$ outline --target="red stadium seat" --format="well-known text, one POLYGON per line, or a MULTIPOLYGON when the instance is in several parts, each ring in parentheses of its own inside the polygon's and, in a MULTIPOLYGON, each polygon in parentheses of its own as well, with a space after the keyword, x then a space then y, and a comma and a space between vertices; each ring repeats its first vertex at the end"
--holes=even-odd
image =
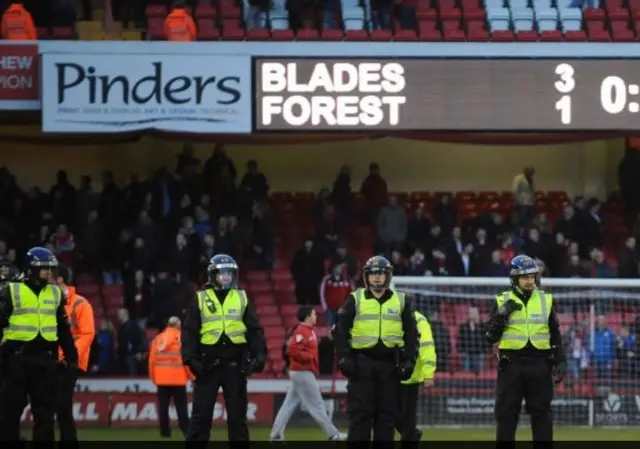
POLYGON ((331 29, 327 30, 323 30, 321 36, 322 40, 331 41, 340 41, 344 39, 344 35, 342 30, 334 29, 331 29))
POLYGON ((260 307, 256 307, 256 309, 257 313, 261 316, 278 316, 279 314, 279 310, 277 306, 275 305, 261 305, 260 307))
POLYGON ((520 31, 516 33, 516 41, 523 42, 534 42, 538 41, 538 34, 535 30, 531 30, 529 31, 520 31))
POLYGON ((306 41, 311 41, 320 40, 320 35, 317 29, 301 29, 297 31, 296 38, 297 40, 306 41))
POLYGON ((393 36, 391 30, 375 30, 370 32, 370 39, 373 41, 391 41, 393 36))
POLYGON ((246 278, 249 282, 263 281, 267 281, 270 279, 270 275, 269 271, 259 270, 252 270, 247 273, 246 278))
POLYGON ((149 18, 160 18, 164 20, 168 13, 167 7, 161 4, 151 4, 146 7, 145 11, 145 15, 149 18))
POLYGON ((239 41, 244 40, 245 36, 244 30, 240 28, 223 28, 221 36, 222 40, 239 41))
POLYGON ((52 39, 61 40, 76 40, 76 34, 74 29, 70 27, 53 27, 51 35, 52 39))
POLYGON ((271 36, 270 30, 268 29, 248 29, 246 32, 246 36, 245 36, 247 40, 261 41, 265 40, 269 40, 271 36))
POLYGON ((543 31, 540 33, 539 40, 543 42, 555 42, 562 41, 563 37, 561 31, 557 30, 552 30, 554 31, 543 31))
POLYGON ((212 41, 220 39, 220 34, 219 30, 215 24, 213 19, 209 18, 198 18, 197 21, 197 40, 202 41, 212 41))
POLYGON ((572 42, 583 42, 587 40, 586 34, 585 32, 580 30, 581 31, 569 31, 565 32, 565 41, 572 42))
POLYGON ((217 10, 215 7, 209 6, 198 6, 196 8, 194 17, 197 19, 212 19, 216 18, 217 14, 217 10))
POLYGON ((400 42, 412 41, 416 41, 418 40, 416 32, 413 30, 403 29, 399 29, 401 30, 396 30, 395 35, 395 41, 400 42))
POLYGON ((507 30, 503 31, 496 31, 492 33, 492 37, 491 40, 497 42, 510 42, 514 40, 514 36, 512 32, 507 30))
POLYGON ((272 30, 271 33, 272 40, 289 41, 294 39, 294 34, 292 30, 288 29, 286 30, 272 30))

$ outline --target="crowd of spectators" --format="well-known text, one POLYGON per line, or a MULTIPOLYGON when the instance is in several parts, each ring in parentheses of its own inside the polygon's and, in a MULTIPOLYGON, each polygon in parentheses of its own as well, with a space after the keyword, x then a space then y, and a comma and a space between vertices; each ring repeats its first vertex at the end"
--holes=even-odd
MULTIPOLYGON (((92 179, 85 175, 76 189, 62 169, 49 193, 35 187, 23 189, 7 168, 0 169, 0 204, 8 205, 0 218, 0 261, 20 264, 20 256, 30 246, 45 245, 54 251, 62 263, 100 278, 105 285, 123 285, 125 294, 124 309, 117 315, 121 327, 129 322, 137 324, 117 337, 130 340, 128 346, 114 341, 113 325, 107 320, 100 324, 97 341, 102 350, 95 365, 102 371, 117 368, 128 372, 145 349, 137 330, 141 327, 161 327, 168 317, 180 314, 197 286, 204 283, 206 262, 217 252, 229 253, 240 262, 244 269, 272 269, 275 259, 276 226, 269 204, 269 183, 255 161, 250 161, 242 178, 220 144, 203 164, 194 157, 191 145, 185 145, 172 171, 162 168, 146 180, 133 173, 125 185, 117 185, 111 172, 104 172, 100 192, 94 190, 92 179), (132 347, 126 355, 109 356, 120 347, 132 347)), ((366 204, 364 216, 355 214, 350 167, 342 167, 331 188, 319 191, 313 213, 315 233, 304 237, 300 248, 291 259, 291 271, 299 304, 320 304, 325 310, 325 324, 334 324, 339 307, 350 290, 359 283, 358 261, 348 246, 348 230, 354 225, 370 224, 376 239, 371 252, 385 253, 393 263, 395 276, 508 276, 507 262, 517 253, 528 254, 539 262, 548 277, 639 277, 639 257, 635 234, 629 235, 619 253, 617 270, 605 259, 603 228, 599 201, 578 197, 565 207, 563 216, 552 224, 544 213, 537 213, 521 184, 525 181, 534 192, 533 170, 526 170, 513 182, 517 208, 512 217, 491 213, 461 220, 455 200, 447 193, 439 197, 432 211, 420 204, 407 216, 405 209, 389 191, 379 166, 373 162, 360 190, 366 204)), ((463 355, 462 369, 479 373, 489 348, 479 345, 479 310, 471 307, 468 322, 460 327, 456 340, 457 352, 463 355)), ((611 360, 636 350, 618 351, 619 338, 625 339, 624 349, 635 343, 635 331, 632 343, 625 335, 613 336, 613 350, 592 360, 611 360)), ((451 353, 447 325, 439 331, 436 311, 431 318, 440 343, 442 355, 451 353)), ((570 335, 572 347, 581 345, 578 331, 570 335)), ((625 369, 635 369, 635 363, 627 360, 625 369)))

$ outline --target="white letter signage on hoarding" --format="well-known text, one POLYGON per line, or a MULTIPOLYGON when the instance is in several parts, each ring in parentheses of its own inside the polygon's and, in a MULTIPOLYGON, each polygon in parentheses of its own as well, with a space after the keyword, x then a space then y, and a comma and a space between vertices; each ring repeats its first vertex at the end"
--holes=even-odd
POLYGON ((43 97, 42 102, 43 128, 44 132, 123 132, 150 129, 198 133, 249 133, 251 129, 251 66, 249 57, 211 54, 196 55, 180 54, 71 54, 49 53, 42 56, 43 97))

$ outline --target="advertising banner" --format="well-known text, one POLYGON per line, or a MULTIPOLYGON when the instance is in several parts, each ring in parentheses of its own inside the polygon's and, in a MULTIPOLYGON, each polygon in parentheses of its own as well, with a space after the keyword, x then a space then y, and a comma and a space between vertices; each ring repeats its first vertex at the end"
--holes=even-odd
MULTIPOLYGON (((155 394, 143 393, 76 393, 74 397, 73 413, 78 426, 92 426, 97 427, 104 426, 125 427, 158 426, 158 419, 157 398, 155 394)), ((274 416, 274 394, 250 394, 248 400, 247 419, 249 423, 264 424, 272 424, 274 416)), ((217 424, 225 423, 227 418, 226 410, 223 397, 220 395, 215 407, 213 421, 217 424)), ((30 407, 26 407, 21 420, 24 426, 32 425, 33 421, 30 407)), ((177 415, 173 404, 168 411, 172 423, 177 424, 177 415)), ((189 393, 189 413, 191 410, 192 398, 189 393)))
POLYGON ((205 54, 133 54, 43 53, 42 58, 42 112, 43 132, 88 133, 112 133, 151 129, 195 133, 249 133, 251 129, 251 64, 249 56, 205 54))
POLYGON ((624 426, 636 426, 640 425, 640 395, 627 394, 628 395, 611 392, 603 397, 594 399, 594 425, 599 426, 611 426, 615 427, 624 426))
POLYGON ((0 41, 0 110, 36 110, 40 109, 39 86, 39 67, 38 44, 23 44, 7 43, 7 41, 0 41))
MULTIPOLYGON (((495 400, 492 395, 480 396, 446 395, 424 395, 421 400, 419 410, 420 416, 418 422, 425 425, 443 426, 456 425, 464 426, 495 425, 494 408, 495 400)), ((589 426, 589 405, 590 399, 585 397, 557 397, 552 403, 554 421, 557 425, 576 426, 589 426)), ((523 406, 522 417, 527 417, 523 406)))

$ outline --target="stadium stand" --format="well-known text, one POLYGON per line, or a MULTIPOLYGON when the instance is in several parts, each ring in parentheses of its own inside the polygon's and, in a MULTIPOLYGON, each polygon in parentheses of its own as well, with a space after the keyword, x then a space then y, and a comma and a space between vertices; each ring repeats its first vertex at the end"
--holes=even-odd
MULTIPOLYGON (((299 12, 300 17, 294 18, 283 2, 275 2, 270 10, 253 10, 247 0, 223 0, 213 3, 209 0, 199 0, 192 11, 198 27, 198 41, 228 40, 232 41, 289 40, 308 41, 372 41, 481 42, 485 41, 508 42, 558 41, 579 42, 634 42, 640 31, 640 3, 636 0, 603 0, 599 8, 584 8, 572 0, 407 0, 383 13, 391 15, 390 23, 377 26, 377 12, 372 10, 368 0, 344 0, 336 2, 337 10, 323 10, 314 4, 299 12)), ((135 23, 111 20, 112 13, 101 8, 94 9, 91 20, 79 20, 74 27, 38 27, 39 39, 122 40, 165 40, 163 22, 168 12, 166 4, 152 3, 145 8, 142 28, 135 27, 135 23)))

